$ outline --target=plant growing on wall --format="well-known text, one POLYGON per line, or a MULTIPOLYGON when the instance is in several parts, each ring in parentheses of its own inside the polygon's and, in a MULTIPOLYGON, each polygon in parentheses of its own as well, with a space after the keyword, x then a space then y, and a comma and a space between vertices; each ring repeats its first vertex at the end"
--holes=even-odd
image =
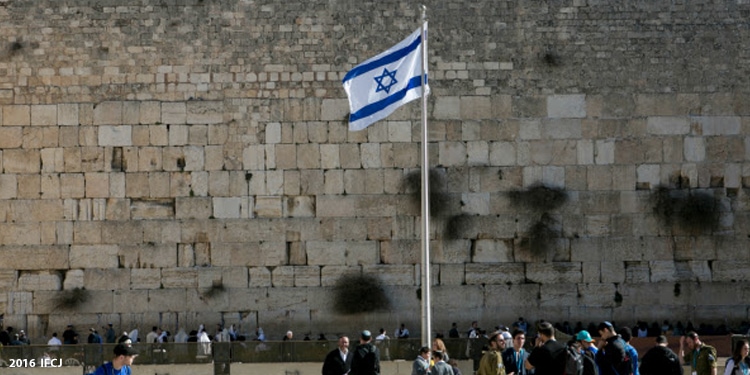
POLYGON ((334 310, 342 314, 348 315, 387 309, 390 304, 389 300, 382 285, 381 280, 375 276, 371 275, 349 273, 341 276, 334 285, 334 310))
POLYGON ((57 298, 57 307, 64 309, 72 309, 77 307, 83 304, 89 300, 90 296, 90 292, 84 288, 75 287, 75 288, 69 290, 65 290, 60 293, 57 298))
POLYGON ((539 219, 527 230, 524 237, 521 241, 521 246, 526 248, 533 254, 540 255, 553 248, 558 238, 563 237, 558 222, 554 219, 550 212, 560 207, 568 201, 568 194, 561 188, 547 186, 541 183, 537 183, 524 190, 512 190, 508 194, 512 204, 528 211, 533 215, 539 215, 539 219))
POLYGON ((651 197, 654 211, 664 224, 670 227, 679 227, 691 233, 700 233, 713 230, 718 226, 720 218, 720 206, 718 201, 710 192, 681 188, 659 187, 652 192, 651 197))
MULTIPOLYGON (((430 216, 433 217, 441 216, 446 211, 450 197, 445 191, 445 179, 444 174, 439 169, 434 168, 429 170, 429 194, 430 216)), ((421 174, 421 170, 418 169, 409 173, 403 178, 402 183, 403 190, 412 197, 412 202, 419 208, 421 204, 421 189, 422 185, 421 174)))

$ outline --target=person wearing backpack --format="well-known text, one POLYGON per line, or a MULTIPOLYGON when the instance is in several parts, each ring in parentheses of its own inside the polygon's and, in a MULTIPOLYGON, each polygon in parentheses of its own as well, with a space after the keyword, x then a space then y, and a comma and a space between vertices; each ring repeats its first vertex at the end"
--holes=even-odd
POLYGON ((625 348, 625 343, 620 336, 615 333, 614 327, 610 322, 606 321, 599 324, 597 330, 602 339, 599 343, 598 347, 599 349, 596 355, 596 361, 601 375, 630 375, 632 371, 632 366, 626 353, 625 348))
POLYGON ((575 339, 571 339, 567 344, 566 351, 566 359, 565 370, 563 375, 584 375, 584 357, 583 352, 579 343, 575 339))
POLYGON ((350 371, 350 375, 380 375, 380 354, 378 349, 372 342, 371 334, 369 330, 363 330, 360 336, 360 343, 354 351, 350 371))
POLYGON ((656 338, 656 346, 648 350, 643 357, 639 369, 641 375, 683 375, 683 370, 678 357, 667 345, 668 341, 666 336, 662 335, 656 338))

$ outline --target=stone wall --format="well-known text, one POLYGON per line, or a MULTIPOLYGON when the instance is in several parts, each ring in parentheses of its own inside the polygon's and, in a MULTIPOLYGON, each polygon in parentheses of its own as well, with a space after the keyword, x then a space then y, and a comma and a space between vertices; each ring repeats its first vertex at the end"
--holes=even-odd
MULTIPOLYGON (((419 168, 420 106, 412 103, 362 132, 347 131, 348 105, 340 82, 346 71, 404 37, 418 26, 418 6, 399 2, 308 1, 144 0, 126 6, 115 0, 24 1, 0 0, 0 312, 6 325, 25 328, 36 338, 68 325, 148 329, 157 323, 171 330, 223 321, 251 332, 259 324, 275 339, 286 331, 338 333, 395 326, 402 321, 419 334, 419 207, 404 181, 419 168), (379 276, 392 302, 389 311, 342 317, 332 309, 332 285, 347 271, 379 276), (78 287, 88 291, 86 302, 64 303, 78 287)), ((748 195, 750 180, 750 48, 750 2, 744 0, 651 2, 630 0, 488 1, 440 1, 429 1, 429 148, 439 209, 432 227, 433 327, 439 331, 477 319, 485 328, 517 319, 651 321, 734 322, 748 318, 748 195), (534 192, 559 194, 565 203, 540 210, 534 192)))

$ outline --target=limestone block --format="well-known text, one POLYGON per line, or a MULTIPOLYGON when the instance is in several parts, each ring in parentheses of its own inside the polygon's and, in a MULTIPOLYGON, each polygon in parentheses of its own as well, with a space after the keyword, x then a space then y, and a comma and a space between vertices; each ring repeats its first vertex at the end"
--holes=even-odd
MULTIPOLYGON (((381 262, 385 264, 416 264, 421 262, 421 242, 418 240, 388 240, 380 242, 380 254, 381 262)), ((335 257, 336 254, 331 254, 335 257)))
POLYGON ((253 208, 253 212, 254 216, 262 218, 265 217, 270 218, 279 217, 283 217, 283 210, 282 197, 274 196, 257 196, 255 199, 255 205, 253 208))
MULTIPOLYGON (((92 289, 92 285, 85 283, 84 272, 82 269, 72 269, 66 271, 64 277, 63 282, 62 289, 67 290, 71 290, 75 288, 83 288, 92 289)), ((108 289, 112 289, 112 284, 108 284, 108 289)), ((124 286, 127 288, 130 286, 126 285, 124 286)))
POLYGON ((462 113, 461 108, 461 98, 454 96, 441 96, 436 98, 436 101, 433 110, 432 117, 438 120, 455 119, 459 119, 462 113))
POLYGON ((540 129, 542 139, 580 139, 582 136, 582 125, 581 120, 575 119, 548 119, 543 121, 542 121, 540 129))
POLYGON ((18 191, 17 175, 13 174, 0 174, 0 199, 12 199, 17 197, 18 191))
POLYGON ((314 217, 316 211, 315 196, 296 196, 292 197, 288 197, 283 200, 283 217, 314 217))
POLYGON ((509 262, 513 262, 513 250, 505 241, 489 239, 479 239, 474 242, 474 248, 472 252, 472 262, 477 263, 486 263, 509 262))
POLYGON ((514 142, 489 142, 489 164, 493 166, 509 166, 516 165, 516 150, 514 142))
POLYGON ((223 115, 224 109, 223 102, 219 101, 188 101, 186 108, 187 113, 186 116, 186 120, 188 124, 214 124, 223 122, 223 115))
POLYGON ((26 125, 30 125, 30 105, 8 105, 2 107, 2 125, 8 126, 9 125, 21 126, 26 125))
POLYGON ((340 155, 341 167, 347 169, 356 169, 360 168, 362 164, 360 154, 360 149, 358 144, 340 144, 340 155))
POLYGON ((700 162, 705 160, 706 156, 706 149, 705 138, 701 137, 685 137, 684 142, 684 149, 683 149, 685 160, 689 162, 700 162))
POLYGON ((70 248, 70 268, 116 268, 119 266, 118 253, 119 250, 117 245, 72 245, 70 248))
POLYGON ((382 168, 381 144, 379 143, 368 142, 360 145, 362 167, 367 169, 368 168, 382 168))
POLYGON ((95 106, 93 112, 93 125, 119 125, 123 124, 123 102, 117 101, 105 101, 95 106))
POLYGON ((339 149, 339 145, 333 144, 320 144, 320 167, 324 169, 335 169, 340 168, 339 149))
POLYGON ((133 145, 132 134, 132 126, 128 125, 122 125, 118 126, 100 126, 98 133, 98 146, 129 146, 133 145))
POLYGON ((662 260, 658 261, 649 261, 650 278, 650 282, 654 283, 661 282, 673 282, 677 280, 677 269, 674 261, 662 260))
POLYGON ((17 282, 18 274, 16 270, 0 270, 0 289, 5 290, 11 290, 16 288, 17 282))
POLYGON ((295 267, 291 266, 279 266, 281 267, 276 267, 271 270, 271 275, 272 285, 274 288, 283 287, 290 287, 294 286, 294 271, 295 267))
POLYGON ((551 95, 547 97, 547 116, 551 118, 586 118, 586 97, 582 94, 571 94, 569 95, 551 95))
POLYGON ((362 269, 363 274, 376 276, 385 285, 401 285, 406 286, 417 285, 417 281, 418 277, 417 270, 419 266, 411 265, 386 265, 372 264, 370 265, 364 265, 362 269))
POLYGON ((50 271, 29 271, 25 272, 21 272, 18 278, 18 290, 25 291, 52 290, 60 290, 62 285, 60 274, 50 271))
POLYGON ((57 117, 57 105, 31 105, 31 125, 35 125, 52 126, 58 124, 57 117))
POLYGON ((184 289, 176 289, 157 289, 148 291, 148 303, 141 310, 164 313, 162 312, 169 312, 184 311, 187 299, 187 291, 184 289))
POLYGON ((650 278, 649 273, 649 266, 648 262, 625 262, 625 283, 648 283, 650 278))
POLYGON ((124 268, 108 269, 92 268, 88 268, 84 270, 72 270, 67 273, 65 281, 66 285, 65 289, 69 289, 67 286, 71 272, 76 271, 80 271, 82 282, 88 290, 110 290, 114 291, 119 290, 127 290, 131 288, 131 270, 124 268))
POLYGON ((2 151, 2 163, 5 173, 37 174, 41 171, 40 155, 40 150, 36 149, 7 149, 2 151))
POLYGON ((614 298, 616 290, 614 283, 587 283, 578 285, 579 305, 598 307, 614 307, 615 303, 614 298))
POLYGON ((544 284, 540 285, 540 307, 564 307, 577 305, 578 301, 577 294, 578 294, 577 285, 573 283, 557 283, 553 284, 544 284))
POLYGON ((240 218, 241 216, 242 198, 236 197, 231 198, 213 198, 213 217, 218 218, 240 218))
POLYGON ((205 161, 205 155, 203 147, 190 146, 184 148, 185 166, 184 171, 200 171, 204 169, 205 161))
POLYGON ((282 195, 284 190, 284 171, 278 170, 270 171, 265 173, 266 181, 266 192, 270 195, 282 195))
POLYGON ((407 121, 389 121, 387 124, 387 141, 394 143, 408 143, 412 142, 412 129, 411 122, 407 121))
POLYGON ((208 219, 212 214, 212 199, 209 197, 177 197, 175 200, 175 217, 178 219, 208 219))
POLYGON ((438 145, 438 163, 445 166, 457 166, 466 164, 467 158, 466 145, 462 142, 440 142, 438 145))
POLYGON ((249 267, 249 287, 268 287, 272 286, 271 279, 271 270, 266 267, 249 267))
POLYGON ((161 272, 161 284, 165 289, 182 288, 198 288, 198 270, 194 268, 163 268, 161 272))
POLYGON ((129 208, 133 219, 161 219, 174 217, 175 213, 175 200, 170 198, 162 199, 147 199, 131 199, 129 208))
POLYGON ((145 289, 158 289, 162 286, 161 281, 162 283, 161 270, 159 269, 134 268, 130 270, 130 289, 136 290, 145 289))
POLYGON ((79 106, 76 104, 69 104, 57 104, 57 125, 66 126, 76 126, 80 124, 79 119, 79 106))
POLYGON ((351 273, 358 274, 362 271, 360 266, 332 265, 326 265, 321 268, 321 286, 326 287, 334 286, 341 276, 347 274, 351 273))
POLYGON ((486 96, 462 96, 460 99, 460 118, 465 120, 468 119, 486 119, 493 118, 492 111, 492 104, 490 98, 486 96))
POLYGON ((294 287, 319 287, 321 284, 321 266, 294 266, 294 287))
POLYGON ((519 284, 525 282, 524 263, 497 263, 493 264, 487 263, 477 264, 469 262, 466 266, 466 284, 470 285, 483 284, 519 284))
POLYGON ((161 104, 161 122, 165 124, 173 125, 178 124, 186 124, 187 116, 187 107, 185 102, 166 102, 161 104))
MULTIPOLYGON (((114 311, 120 314, 139 314, 143 313, 143 306, 149 306, 149 292, 145 290, 137 290, 117 289, 113 291, 113 311, 114 311)), ((123 325, 123 329, 129 329, 129 327, 136 327, 129 325, 123 325)), ((142 333, 144 339, 147 332, 144 331, 143 333, 139 332, 139 337, 142 333)))
POLYGON ((700 126, 701 133, 703 136, 726 135, 736 135, 741 134, 741 118, 737 116, 695 116, 690 118, 691 122, 700 126))
POLYGON ((748 276, 747 271, 750 262, 746 261, 739 262, 737 261, 714 261, 711 268, 712 272, 712 280, 715 282, 741 282, 749 280, 750 276, 748 276))
POLYGON ((31 246, 26 245, 22 246, 3 246, 3 262, 0 262, 0 269, 11 270, 29 270, 52 269, 66 269, 70 268, 69 261, 69 252, 67 246, 31 246))
POLYGON ((453 286, 464 285, 465 281, 465 266, 462 262, 462 264, 440 264, 438 274, 439 285, 444 286, 453 286))
POLYGON ((638 185, 646 189, 651 189, 655 188, 659 186, 661 181, 660 174, 660 166, 655 164, 642 164, 637 167, 636 172, 636 178, 638 185))
POLYGON ((625 267, 623 262, 604 261, 606 262, 601 262, 601 282, 606 283, 621 283, 625 281, 625 267))
POLYGON ((231 266, 233 267, 225 267, 221 269, 221 281, 223 286, 227 288, 248 288, 248 268, 243 266, 244 267, 231 266))
POLYGON ((30 292, 8 292, 8 309, 5 311, 11 314, 30 314, 34 313, 34 299, 33 297, 34 293, 30 292))
POLYGON ((24 139, 24 128, 19 126, 9 126, 0 128, 0 148, 4 149, 19 148, 22 146, 24 139))
POLYGON ((580 283, 582 279, 581 263, 575 262, 565 263, 567 262, 556 262, 554 263, 531 263, 526 265, 526 278, 531 281, 542 284, 563 283, 580 283))
POLYGON ((181 125, 168 125, 168 139, 169 145, 174 146, 183 146, 188 144, 189 136, 189 127, 181 125))
POLYGON ((601 280, 601 262, 595 261, 582 261, 582 274, 584 283, 599 283, 601 280))
POLYGON ((474 142, 467 142, 467 151, 468 163, 471 165, 487 165, 489 162, 489 146, 487 142, 483 141, 478 141, 474 142))
POLYGON ((647 130, 648 134, 659 135, 682 135, 689 134, 690 130, 690 124, 687 118, 674 116, 649 116, 647 119, 647 130))
POLYGON ((321 106, 321 120, 326 121, 339 121, 343 119, 348 119, 349 109, 348 101, 345 99, 323 99, 321 106))

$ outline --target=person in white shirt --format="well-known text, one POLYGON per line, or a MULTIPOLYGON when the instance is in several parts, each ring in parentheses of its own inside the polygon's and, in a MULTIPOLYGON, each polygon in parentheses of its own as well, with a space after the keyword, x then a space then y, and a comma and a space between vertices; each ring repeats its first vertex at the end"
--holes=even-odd
POLYGON ((48 342, 50 352, 51 351, 55 351, 59 350, 62 343, 57 336, 57 332, 54 332, 48 342))

